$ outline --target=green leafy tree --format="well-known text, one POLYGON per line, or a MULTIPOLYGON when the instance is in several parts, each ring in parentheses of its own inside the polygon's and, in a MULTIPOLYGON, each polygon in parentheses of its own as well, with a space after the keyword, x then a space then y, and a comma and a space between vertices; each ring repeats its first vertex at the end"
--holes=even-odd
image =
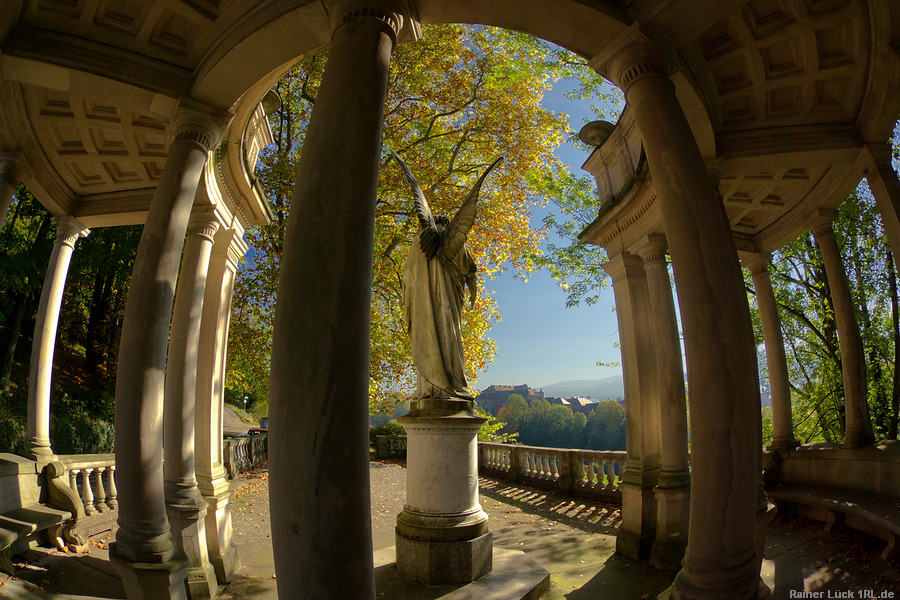
MULTIPOLYGON (((384 146, 400 154, 416 175, 435 214, 453 214, 477 176, 501 153, 505 160, 482 190, 478 220, 466 243, 478 263, 481 281, 511 268, 523 277, 536 267, 544 232, 529 227, 530 208, 543 203, 551 182, 564 176, 564 168, 552 152, 570 132, 566 117, 540 107, 543 95, 556 78, 570 74, 578 62, 547 43, 517 33, 492 28, 445 25, 426 27, 422 41, 398 47, 392 59, 385 113, 384 146)), ((240 270, 236 284, 227 380, 228 386, 266 385, 270 350, 273 308, 296 165, 326 59, 327 50, 306 57, 275 86, 282 100, 282 108, 270 117, 276 143, 262 154, 258 176, 267 192, 274 219, 270 226, 251 229, 246 235, 253 250, 240 270)), ((371 331, 370 410, 389 410, 400 392, 414 389, 414 376, 402 316, 400 283, 404 259, 417 229, 409 189, 401 171, 385 154, 377 197, 371 331)), ((474 307, 463 315, 463 333, 469 383, 493 358, 497 349, 487 334, 499 315, 495 302, 480 284, 474 307)))

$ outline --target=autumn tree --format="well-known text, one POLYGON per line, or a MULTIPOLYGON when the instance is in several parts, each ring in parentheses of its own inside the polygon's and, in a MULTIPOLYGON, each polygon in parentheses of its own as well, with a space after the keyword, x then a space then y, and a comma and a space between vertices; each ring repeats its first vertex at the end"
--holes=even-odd
MULTIPOLYGON (((426 27, 422 41, 398 47, 392 59, 384 124, 384 159, 377 197, 371 331, 370 405, 373 410, 389 407, 414 388, 414 377, 402 317, 400 284, 403 264, 417 227, 409 188, 397 164, 388 159, 387 149, 397 152, 416 174, 434 213, 452 215, 479 174, 500 154, 505 160, 482 190, 478 220, 466 243, 478 263, 481 281, 508 269, 524 275, 535 267, 544 232, 529 227, 530 208, 546 201, 548 187, 565 173, 552 151, 569 135, 567 117, 540 107, 543 96, 557 77, 566 76, 577 62, 550 45, 522 34, 492 28, 445 25, 426 27)), ((264 151, 258 175, 267 192, 274 217, 272 224, 247 231, 252 250, 237 276, 229 349, 228 386, 263 386, 268 379, 268 362, 275 295, 296 164, 327 56, 327 50, 306 57, 274 87, 282 100, 282 107, 270 117, 276 144, 264 151)), ((469 383, 494 356, 496 349, 487 332, 500 315, 494 302, 481 284, 473 309, 464 312, 463 333, 469 383)))

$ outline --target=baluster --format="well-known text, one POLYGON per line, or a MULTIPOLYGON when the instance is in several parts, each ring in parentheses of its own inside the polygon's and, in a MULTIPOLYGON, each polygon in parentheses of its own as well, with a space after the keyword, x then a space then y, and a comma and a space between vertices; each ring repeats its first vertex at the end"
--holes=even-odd
POLYGON ((106 504, 111 509, 116 509, 118 504, 117 501, 117 489, 115 483, 115 465, 111 465, 107 467, 107 495, 106 504))
POLYGON ((69 479, 70 487, 78 494, 77 476, 80 472, 80 469, 69 469, 69 479))
POLYGON ((87 467, 83 469, 82 480, 83 487, 82 488, 82 498, 85 514, 89 516, 94 514, 97 512, 94 504, 94 497, 91 488, 90 475, 93 471, 93 468, 87 467))
POLYGON ((97 511, 101 513, 106 511, 108 508, 105 502, 106 498, 103 482, 103 474, 106 468, 101 466, 94 469, 94 505, 97 511))
POLYGON ((559 454, 554 454, 549 457, 550 461, 550 473, 551 479, 557 478, 560 474, 559 464, 560 458, 559 454))
POLYGON ((587 473, 586 468, 585 461, 584 457, 579 455, 576 461, 576 471, 575 475, 577 484, 579 486, 583 486, 587 481, 588 487, 590 483, 590 478, 586 477, 587 473))

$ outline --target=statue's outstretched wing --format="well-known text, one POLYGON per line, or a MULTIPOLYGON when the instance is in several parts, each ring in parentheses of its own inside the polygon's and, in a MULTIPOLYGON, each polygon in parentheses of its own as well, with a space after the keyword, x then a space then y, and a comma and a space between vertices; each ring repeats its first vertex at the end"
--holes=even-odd
POLYGON ((414 204, 420 227, 420 248, 429 260, 434 257, 440 246, 440 238, 436 224, 423 192, 420 186, 409 168, 396 152, 389 151, 400 165, 412 190, 414 198, 414 204))
POLYGON ((451 259, 458 253, 465 243, 468 233, 473 225, 477 213, 476 206, 481 187, 488 174, 503 160, 502 156, 494 161, 476 182, 465 201, 454 217, 444 237, 443 246, 444 257, 451 259))

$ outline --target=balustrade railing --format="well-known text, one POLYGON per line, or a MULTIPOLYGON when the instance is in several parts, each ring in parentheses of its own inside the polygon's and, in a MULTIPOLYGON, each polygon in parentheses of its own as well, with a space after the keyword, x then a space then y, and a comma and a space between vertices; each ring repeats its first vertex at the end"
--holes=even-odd
POLYGON ((267 452, 268 448, 267 439, 268 433, 255 433, 245 436, 225 437, 223 444, 223 461, 229 479, 233 479, 236 475, 247 471, 265 462, 268 458, 267 452))
POLYGON ((376 459, 406 457, 407 449, 407 436, 390 436, 378 435, 376 438, 376 459))
POLYGON ((66 468, 70 487, 78 492, 84 505, 85 515, 90 516, 109 511, 117 508, 117 490, 115 480, 115 454, 88 454, 86 455, 65 455, 58 457, 66 468))
POLYGON ((489 443, 483 442, 479 444, 479 468, 481 472, 514 482, 580 495, 614 501, 621 501, 621 493, 617 484, 625 469, 626 452, 575 450, 489 443))

